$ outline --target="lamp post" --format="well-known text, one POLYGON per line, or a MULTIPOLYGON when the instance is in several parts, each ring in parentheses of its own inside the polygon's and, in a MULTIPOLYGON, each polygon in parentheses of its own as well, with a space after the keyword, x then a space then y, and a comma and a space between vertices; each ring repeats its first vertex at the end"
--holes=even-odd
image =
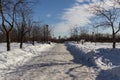
POLYGON ((49 35, 48 25, 45 25, 44 28, 44 42, 48 42, 49 38, 48 39, 49 35))

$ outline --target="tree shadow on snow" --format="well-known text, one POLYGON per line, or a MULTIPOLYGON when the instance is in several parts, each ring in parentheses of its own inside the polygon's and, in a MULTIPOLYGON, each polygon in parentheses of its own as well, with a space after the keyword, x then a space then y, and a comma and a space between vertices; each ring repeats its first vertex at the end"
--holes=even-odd
POLYGON ((102 57, 102 62, 106 62, 104 63, 109 64, 111 61, 112 65, 113 65, 117 66, 120 65, 120 49, 115 48, 117 49, 105 48, 100 48, 96 50, 96 58, 102 57))
POLYGON ((15 70, 6 74, 8 76, 16 75, 19 76, 23 76, 26 71, 38 69, 45 67, 59 66, 65 65, 69 64, 67 65, 74 64, 69 62, 67 63, 68 62, 61 63, 57 63, 53 62, 55 63, 41 63, 28 65, 25 65, 17 67, 15 70))
MULTIPOLYGON (((68 51, 70 52, 74 59, 72 61, 78 64, 80 64, 84 65, 88 67, 93 67, 98 69, 98 68, 95 62, 94 57, 95 55, 96 59, 102 57, 102 61, 106 63, 107 64, 109 64, 109 62, 114 63, 112 64, 117 66, 120 65, 120 49, 116 49, 106 48, 107 49, 103 48, 100 48, 96 50, 96 52, 91 50, 90 52, 86 53, 84 51, 77 48, 74 48, 76 47, 68 44, 65 44, 67 48, 68 51)), ((120 72, 120 67, 115 67, 117 68, 107 69, 109 70, 104 70, 100 71, 96 78, 96 80, 120 80, 120 74, 119 76, 120 72)))
POLYGON ((100 71, 100 72, 96 78, 96 80, 120 80, 120 67, 116 67, 111 69, 105 70, 100 71))
POLYGON ((33 69, 37 69, 45 67, 59 66, 65 65, 69 65, 73 64, 73 62, 69 62, 62 60, 57 60, 53 59, 50 61, 47 60, 49 59, 40 60, 43 58, 47 57, 49 55, 53 56, 54 55, 65 55, 63 53, 65 52, 59 52, 59 53, 52 51, 54 52, 44 51, 42 52, 41 53, 41 54, 34 57, 27 62, 26 63, 26 64, 21 66, 15 67, 17 68, 13 71, 6 74, 7 75, 21 75, 22 76, 25 72, 33 69), (36 61, 37 59, 37 62, 40 61, 39 63, 34 63, 35 60, 36 61), (32 64, 28 64, 31 62, 33 62, 32 64))
MULTIPOLYGON (((97 54, 97 58, 101 57, 102 55, 102 62, 107 63, 105 64, 111 65, 110 63, 113 63, 111 64, 117 66, 119 66, 120 64, 120 49, 115 48, 117 49, 105 48, 107 49, 103 48, 99 48, 101 49, 97 49, 97 53, 95 54, 97 54)), ((104 70, 100 71, 98 77, 97 75, 96 80, 120 80, 120 67, 114 67, 114 68, 106 70, 104 70)))
POLYGON ((78 49, 71 45, 67 44, 64 45, 68 48, 67 49, 73 57, 75 59, 71 60, 75 63, 84 65, 88 67, 95 67, 96 65, 92 62, 92 58, 86 58, 87 55, 93 55, 93 51, 90 52, 86 54, 84 51, 78 49))

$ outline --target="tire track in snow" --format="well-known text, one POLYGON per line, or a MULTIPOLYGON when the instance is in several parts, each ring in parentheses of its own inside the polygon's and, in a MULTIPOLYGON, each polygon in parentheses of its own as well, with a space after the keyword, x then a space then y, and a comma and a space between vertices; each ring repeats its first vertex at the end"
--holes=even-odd
POLYGON ((74 71, 74 69, 84 66, 82 64, 81 66, 77 66, 69 69, 66 73, 67 74, 74 79, 71 80, 75 80, 77 76, 73 74, 70 73, 74 71))

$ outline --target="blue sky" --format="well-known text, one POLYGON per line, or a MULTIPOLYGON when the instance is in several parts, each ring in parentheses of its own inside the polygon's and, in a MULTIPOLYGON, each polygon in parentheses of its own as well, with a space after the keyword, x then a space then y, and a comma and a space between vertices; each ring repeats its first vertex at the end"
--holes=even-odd
MULTIPOLYGON (((39 0, 39 1, 36 5, 35 3, 34 14, 34 20, 41 20, 43 23, 48 24, 53 27, 55 28, 53 30, 54 36, 58 37, 59 35, 62 36, 68 36, 70 32, 70 29, 76 26, 82 26, 82 27, 86 25, 91 22, 90 19, 90 18, 94 16, 93 14, 88 11, 89 5, 93 5, 99 2, 99 0, 39 0)), ((106 0, 106 2, 108 5, 111 4, 111 0, 106 0)))
POLYGON ((34 15, 35 13, 34 19, 37 19, 35 20, 39 19, 43 21, 44 23, 51 24, 55 24, 61 21, 60 18, 59 18, 62 13, 63 11, 64 13, 64 9, 67 8, 71 7, 75 1, 73 0, 42 0, 38 3, 40 4, 37 4, 36 9, 34 11, 34 15))
POLYGON ((69 34, 65 34, 68 32, 63 31, 62 33, 62 28, 58 30, 61 30, 59 31, 60 32, 56 31, 57 24, 58 24, 64 20, 60 18, 62 17, 62 16, 65 11, 65 9, 73 7, 73 6, 76 2, 76 0, 40 0, 42 1, 38 2, 39 3, 35 5, 34 13, 33 17, 34 15, 34 20, 41 20, 43 23, 48 24, 56 28, 54 30, 54 35, 57 36, 62 35, 60 36, 65 36, 69 34))

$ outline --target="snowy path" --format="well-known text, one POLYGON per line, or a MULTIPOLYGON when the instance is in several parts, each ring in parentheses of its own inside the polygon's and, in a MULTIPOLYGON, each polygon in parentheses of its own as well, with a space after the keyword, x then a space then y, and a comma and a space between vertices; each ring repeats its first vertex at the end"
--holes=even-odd
POLYGON ((70 52, 69 52, 64 44, 56 44, 55 46, 50 49, 46 51, 42 51, 42 54, 38 55, 39 56, 34 57, 25 64, 25 65, 17 67, 15 71, 10 73, 6 75, 6 79, 4 80, 95 80, 95 79, 97 75, 97 71, 96 73, 92 67, 88 67, 83 65, 82 64, 73 62, 72 60, 74 60, 73 57, 70 52))

